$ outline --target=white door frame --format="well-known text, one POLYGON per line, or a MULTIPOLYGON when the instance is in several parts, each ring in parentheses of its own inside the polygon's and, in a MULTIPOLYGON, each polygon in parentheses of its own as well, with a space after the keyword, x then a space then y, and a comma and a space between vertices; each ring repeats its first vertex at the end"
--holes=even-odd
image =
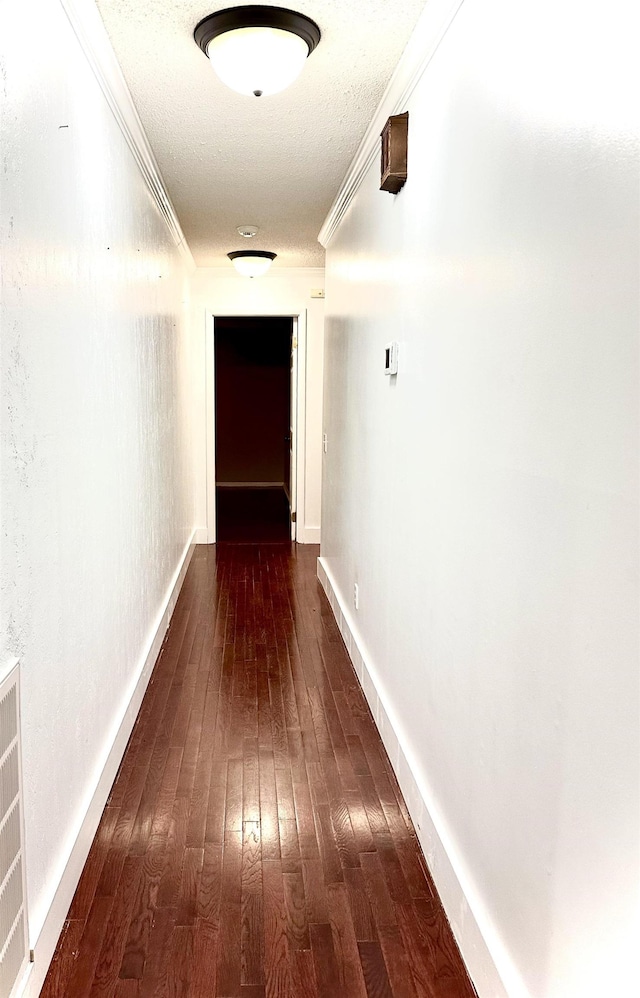
MULTIPOLYGON (((301 538, 304 530, 303 522, 305 471, 306 355, 307 319, 306 309, 294 313, 283 310, 257 310, 247 311, 228 309, 217 313, 219 317, 284 317, 294 319, 293 330, 298 342, 294 352, 295 378, 297 385, 297 391, 293 447, 295 472, 292 481, 292 492, 296 514, 296 537, 301 538)), ((215 354, 214 347, 215 325, 215 314, 207 313, 205 362, 206 366, 205 388, 206 392, 206 484, 207 543, 211 544, 216 542, 216 512, 215 508, 216 486, 215 451, 215 354)))

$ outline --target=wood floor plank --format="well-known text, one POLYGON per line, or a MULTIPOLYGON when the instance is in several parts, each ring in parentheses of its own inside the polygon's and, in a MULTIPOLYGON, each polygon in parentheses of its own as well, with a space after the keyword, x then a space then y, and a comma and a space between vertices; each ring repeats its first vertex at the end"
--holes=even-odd
POLYGON ((423 998, 423 992, 416 989, 415 981, 412 974, 407 951, 399 927, 395 925, 387 925, 380 928, 379 940, 394 998, 423 998))
POLYGON ((279 831, 281 858, 283 872, 292 873, 298 872, 301 868, 301 859, 297 826, 295 820, 279 822, 279 831))
POLYGON ((473 998, 474 994, 428 871, 394 773, 315 572, 317 548, 284 544, 252 545, 197 546, 164 643, 93 843, 41 995, 45 998, 473 998))
POLYGON ((397 922, 395 908, 386 883, 379 856, 377 853, 361 855, 361 865, 365 889, 377 926, 395 926, 397 922))
POLYGON ((139 891, 142 871, 142 858, 138 856, 129 856, 125 862, 122 874, 106 924, 104 936, 89 996, 93 998, 111 994, 115 990, 126 942, 131 918, 139 891))
MULTIPOLYGON (((108 920, 114 901, 113 896, 95 897, 91 907, 78 948, 78 954, 69 977, 68 992, 78 998, 85 998, 90 992, 104 937, 108 920)), ((58 998, 57 992, 52 989, 54 985, 50 970, 41 993, 44 998, 58 998)))
POLYGON ((330 924, 312 925, 310 927, 311 947, 319 993, 323 996, 338 995, 343 991, 338 964, 334 947, 332 931, 330 924))
POLYGON ((167 977, 167 970, 170 957, 169 944, 172 936, 174 925, 173 912, 167 908, 157 908, 154 912, 154 916, 150 934, 147 957, 144 967, 140 990, 140 998, 153 998, 162 993, 163 985, 166 985, 167 977))
POLYGON ((177 901, 175 921, 176 926, 189 926, 194 924, 197 913, 197 905, 204 854, 204 849, 186 847, 183 859, 182 874, 177 901))
POLYGON ((295 998, 322 998, 319 994, 313 959, 313 955, 311 950, 297 950, 293 955, 293 960, 292 973, 294 980, 294 990, 295 998))
POLYGON ((167 838, 163 871, 158 893, 158 907, 175 907, 178 898, 184 861, 186 841, 186 832, 188 812, 188 802, 185 798, 175 797, 167 838))
POLYGON ((263 897, 261 842, 259 821, 245 821, 243 828, 241 874, 241 986, 264 984, 263 897))
POLYGON ((265 952, 265 988, 266 998, 294 998, 294 987, 287 936, 287 919, 281 863, 273 860, 263 862, 264 918, 265 952))
POLYGON ((310 949, 310 943, 308 923, 308 915, 302 870, 296 872, 283 874, 285 904, 287 913, 287 922, 289 949, 293 951, 310 949))
MULTIPOLYGON (((224 719, 219 715, 216 727, 216 737, 214 753, 214 759, 211 770, 205 829, 205 843, 215 843, 221 850, 224 837, 225 817, 225 805, 227 782, 227 767, 219 747, 224 739, 224 719)), ((222 710, 218 713, 223 714, 222 710)))
POLYGON ((243 785, 243 763, 242 758, 230 758, 227 764, 227 776, 225 810, 225 830, 238 832, 242 831, 243 785))
POLYGON ((258 729, 258 735, 259 749, 273 753, 273 717, 269 692, 269 683, 266 647, 260 646, 256 649, 257 657, 257 667, 258 729))
POLYGON ((334 832, 331 820, 329 805, 323 805, 315 808, 317 834, 326 884, 341 882, 344 878, 339 851, 334 836, 334 832))
POLYGON ((46 989, 41 994, 49 996, 60 996, 69 994, 69 985, 71 976, 73 972, 85 926, 84 920, 79 919, 71 921, 66 920, 48 972, 46 989))
POLYGON ((260 818, 259 762, 257 738, 245 738, 243 748, 243 807, 242 812, 243 822, 258 822, 260 818))
POLYGON ((362 868, 345 869, 345 879, 348 898, 356 941, 375 941, 378 937, 375 920, 371 904, 368 897, 362 868))
POLYGON ((360 942, 358 946, 360 954, 368 998, 394 998, 389 981, 382 951, 378 943, 374 942, 360 942))
POLYGON ((395 805, 383 804, 383 809, 408 889, 412 898, 433 898, 433 892, 432 887, 425 874, 419 859, 419 849, 412 831, 407 826, 399 807, 395 805))
POLYGON ((190 991, 190 985, 194 962, 194 930, 192 926, 176 926, 173 931, 169 946, 169 959, 167 967, 166 984, 166 991, 168 998, 188 998, 190 991))
MULTIPOLYGON (((96 896, 103 897, 114 895, 127 857, 139 800, 131 799, 125 795, 113 833, 109 850, 104 862, 95 892, 96 896)), ((142 795, 142 785, 138 793, 142 795)))
POLYGON ((229 830, 225 834, 223 853, 223 862, 221 904, 220 941, 218 949, 217 973, 217 983, 218 993, 222 996, 234 996, 241 984, 241 910, 242 888, 241 876, 242 862, 242 831, 229 830))
MULTIPOLYGON (((215 753, 216 730, 218 710, 218 693, 219 677, 214 663, 212 660, 213 648, 208 654, 208 678, 203 716, 203 731, 199 749, 189 809, 187 833, 187 845, 193 847, 203 847, 206 836, 207 820, 215 753)), ((207 631, 212 642, 212 632, 210 626, 207 631)))
POLYGON ((355 721, 344 689, 339 691, 334 691, 334 700, 342 728, 349 745, 349 737, 357 734, 355 721))
POLYGON ((68 914, 69 920, 77 920, 84 922, 88 916, 109 850, 120 813, 119 808, 108 805, 105 809, 95 838, 91 848, 68 914))
POLYGON ((301 864, 309 919, 309 922, 324 923, 329 921, 328 897, 322 862, 318 860, 303 860, 301 864))
POLYGON ((344 798, 348 808, 351 825, 358 853, 375 852, 376 848, 365 808, 360 793, 357 791, 350 792, 345 790, 344 798))
POLYGON ((295 808, 295 803, 293 791, 293 786, 290 766, 276 768, 276 793, 279 819, 284 820, 295 821, 296 817, 295 808))
POLYGON ((178 745, 169 749, 162 777, 162 783, 156 799, 155 809, 151 826, 151 843, 155 840, 162 843, 166 843, 173 818, 173 810, 180 771, 180 764, 182 760, 182 747, 178 745))
POLYGON ((197 898, 196 913, 199 921, 203 921, 217 926, 219 922, 222 885, 222 850, 217 843, 206 842, 203 851, 203 862, 197 898))
POLYGON ((370 770, 366 755, 364 751, 360 737, 356 734, 351 735, 347 734, 346 739, 351 754, 352 762, 355 774, 359 776, 365 775, 370 775, 370 770))
POLYGON ((395 998, 424 998, 428 998, 429 992, 416 991, 405 945, 401 935, 397 919, 397 910, 390 896, 378 854, 369 854, 362 857, 362 878, 388 973, 393 992, 395 998))
POLYGON ((259 754, 259 796, 262 843, 262 855, 264 860, 280 859, 280 845, 276 782, 273 753, 272 751, 262 749, 259 754))
POLYGON ((335 884, 328 887, 329 905, 334 948, 343 992, 354 998, 367 998, 367 991, 350 909, 345 884, 335 884))
POLYGON ((202 724, 207 683, 207 675, 203 671, 196 674, 196 681, 194 685, 193 697, 190 710, 182 760, 177 789, 177 797, 184 797, 190 801, 194 786, 197 762, 202 734, 202 724))
POLYGON ((409 905, 397 905, 398 920, 414 982, 418 994, 424 993, 433 998, 475 998, 475 992, 470 982, 465 980, 461 957, 439 901, 435 900, 418 899, 409 905))
POLYGON ((272 740, 275 764, 276 770, 286 769, 289 764, 289 749, 283 699, 280 679, 278 674, 270 671, 268 681, 272 722, 272 740))
POLYGON ((114 998, 139 998, 140 992, 140 981, 132 979, 118 980, 114 994, 114 998))
POLYGON ((344 797, 332 799, 329 806, 330 819, 334 834, 334 839, 337 845, 341 865, 343 869, 360 865, 358 852, 350 818, 350 814, 344 797))
POLYGON ((138 892, 135 900, 119 973, 120 979, 142 979, 148 951, 159 886, 163 868, 163 851, 161 847, 149 850, 143 860, 138 892))
POLYGON ((219 926, 205 919, 198 919, 194 934, 193 953, 194 957, 190 987, 190 998, 210 998, 217 994, 216 981, 219 933, 219 926))
POLYGON ((319 858, 319 847, 316 832, 312 798, 308 782, 305 774, 305 781, 293 784, 294 801, 296 820, 300 850, 300 854, 303 859, 310 859, 319 858))

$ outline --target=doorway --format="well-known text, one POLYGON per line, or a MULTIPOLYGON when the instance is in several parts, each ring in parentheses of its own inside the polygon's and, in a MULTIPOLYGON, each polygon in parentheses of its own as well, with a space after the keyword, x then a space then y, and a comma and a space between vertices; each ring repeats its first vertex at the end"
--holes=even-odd
POLYGON ((267 543, 291 541, 295 515, 294 422, 292 415, 295 410, 294 319, 290 316, 238 316, 216 317, 214 342, 215 398, 215 489, 217 542, 267 543))

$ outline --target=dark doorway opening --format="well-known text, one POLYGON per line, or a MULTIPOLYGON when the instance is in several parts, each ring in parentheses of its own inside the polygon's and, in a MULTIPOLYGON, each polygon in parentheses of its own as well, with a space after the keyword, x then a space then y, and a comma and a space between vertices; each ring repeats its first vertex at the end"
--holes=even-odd
POLYGON ((289 317, 216 317, 214 332, 215 395, 216 505, 216 534, 218 542, 250 543, 287 542, 291 540, 291 366, 293 331, 293 319, 289 317))

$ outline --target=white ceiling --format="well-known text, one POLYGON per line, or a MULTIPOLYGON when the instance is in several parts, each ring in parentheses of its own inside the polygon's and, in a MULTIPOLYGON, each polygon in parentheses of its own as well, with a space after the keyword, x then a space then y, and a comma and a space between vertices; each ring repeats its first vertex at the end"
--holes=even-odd
POLYGON ((205 0, 96 0, 99 9, 197 265, 204 267, 227 265, 226 253, 238 248, 269 249, 279 254, 275 266, 299 267, 323 265, 324 253, 316 237, 426 0, 305 0, 290 6, 317 21, 323 39, 307 61, 301 77, 285 92, 260 99, 238 95, 221 84, 193 39, 193 29, 204 16, 234 3, 211 4, 205 0), (237 234, 236 225, 257 224, 261 231, 250 242, 237 234))

